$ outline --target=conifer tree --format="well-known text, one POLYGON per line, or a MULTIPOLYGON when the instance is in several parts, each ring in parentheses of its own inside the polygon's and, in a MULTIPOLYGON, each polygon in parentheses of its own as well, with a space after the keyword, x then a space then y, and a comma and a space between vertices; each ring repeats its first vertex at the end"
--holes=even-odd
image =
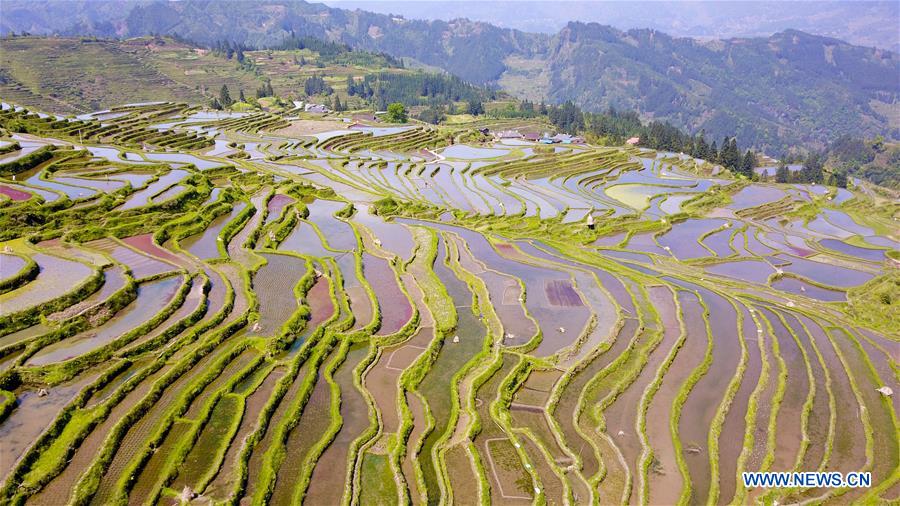
POLYGON ((776 170, 775 177, 775 182, 784 184, 789 182, 790 178, 790 172, 785 163, 784 162, 780 162, 776 170))
POLYGON ((744 175, 749 178, 752 177, 754 169, 756 165, 756 158, 753 152, 748 149, 745 153, 741 163, 740 173, 744 175))
POLYGON ((233 103, 233 101, 228 90, 227 85, 223 85, 220 91, 219 97, 219 101, 224 108, 230 107, 233 103))

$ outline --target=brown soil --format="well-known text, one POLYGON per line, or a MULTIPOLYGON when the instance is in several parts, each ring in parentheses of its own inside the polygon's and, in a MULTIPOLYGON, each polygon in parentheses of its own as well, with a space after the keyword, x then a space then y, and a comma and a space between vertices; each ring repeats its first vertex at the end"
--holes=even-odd
POLYGON ((400 345, 383 350, 382 354, 375 366, 364 377, 364 385, 372 394, 379 412, 382 414, 383 433, 391 433, 396 431, 399 425, 398 410, 396 397, 398 388, 397 381, 403 369, 409 366, 423 352, 430 342, 434 334, 433 327, 423 327, 408 341, 400 345))
POLYGON ((271 132, 274 136, 297 137, 311 136, 320 133, 336 130, 346 129, 348 124, 336 121, 320 120, 294 120, 290 126, 271 132))

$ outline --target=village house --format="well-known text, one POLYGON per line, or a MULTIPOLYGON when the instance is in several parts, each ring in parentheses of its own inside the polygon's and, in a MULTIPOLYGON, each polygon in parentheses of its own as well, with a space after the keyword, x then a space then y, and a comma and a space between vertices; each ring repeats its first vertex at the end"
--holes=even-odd
POLYGON ((307 103, 304 107, 304 112, 317 113, 322 113, 322 114, 326 113, 331 112, 328 107, 322 104, 317 104, 307 103))
POLYGON ((585 142, 584 138, 580 136, 574 136, 567 134, 563 133, 559 133, 551 138, 553 143, 572 144, 584 144, 585 142))
POLYGON ((520 132, 513 130, 503 130, 495 133, 496 138, 501 139, 520 139, 524 137, 520 132))

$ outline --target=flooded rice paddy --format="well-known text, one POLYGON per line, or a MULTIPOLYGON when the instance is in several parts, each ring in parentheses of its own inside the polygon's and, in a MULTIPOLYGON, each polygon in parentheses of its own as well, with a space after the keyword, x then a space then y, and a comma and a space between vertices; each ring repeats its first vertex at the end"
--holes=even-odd
MULTIPOLYGON (((361 125, 295 139, 247 127, 267 114, 216 114, 152 102, 88 115, 113 125, 135 120, 158 136, 187 131, 210 137, 195 149, 119 146, 110 138, 56 172, 39 165, 0 180, 0 215, 8 213, 0 255, 0 503, 300 504, 514 504, 889 503, 897 499, 898 465, 897 384, 898 232, 870 189, 741 182, 688 157, 624 147, 569 146, 551 150, 510 140, 434 146, 435 133, 424 127, 361 125), (739 478, 743 471, 872 470, 872 489, 744 489, 739 478), (729 198, 703 199, 713 190, 729 198)), ((19 139, 31 151, 63 142, 50 136, 19 139)), ((0 120, 22 113, 5 107, 0 120)))

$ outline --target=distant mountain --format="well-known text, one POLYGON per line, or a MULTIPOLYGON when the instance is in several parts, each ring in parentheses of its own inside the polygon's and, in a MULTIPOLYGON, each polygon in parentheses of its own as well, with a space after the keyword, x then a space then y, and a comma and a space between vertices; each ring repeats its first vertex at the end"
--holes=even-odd
POLYGON ((587 109, 635 109, 647 116, 667 120, 693 131, 704 130, 717 136, 730 132, 750 145, 771 146, 804 141, 822 142, 847 132, 870 137, 885 132, 896 138, 900 134, 890 118, 897 119, 897 101, 900 96, 900 59, 896 53, 850 45, 841 41, 790 30, 767 37, 704 42, 670 36, 651 30, 620 31, 597 24, 571 23, 551 40, 545 59, 550 77, 546 93, 551 101, 572 100, 587 109))
POLYGON ((701 42, 648 29, 623 31, 594 23, 570 23, 555 35, 524 32, 466 19, 422 21, 358 10, 351 11, 298 1, 224 2, 200 0, 165 2, 148 0, 47 2, 4 0, 0 33, 21 32, 128 37, 151 34, 174 34, 208 45, 224 39, 257 47, 276 46, 293 34, 343 42, 357 48, 411 58, 423 64, 441 68, 472 83, 498 86, 522 96, 554 102, 572 100, 587 110, 603 110, 609 107, 636 109, 646 118, 664 119, 692 131, 704 130, 713 137, 737 134, 743 143, 774 151, 797 143, 819 146, 842 135, 900 137, 900 57, 891 51, 855 46, 836 39, 788 30, 767 37, 726 39, 701 42))
POLYGON ((798 29, 809 33, 837 38, 854 44, 898 51, 900 47, 900 33, 896 22, 885 22, 900 19, 900 2, 877 0, 815 0, 793 1, 751 0, 690 0, 634 0, 615 2, 591 0, 565 0, 565 8, 560 8, 558 1, 528 0, 527 9, 520 8, 521 3, 514 0, 432 0, 419 2, 399 0, 323 0, 329 6, 347 9, 361 9, 380 13, 400 15, 411 18, 452 20, 463 17, 523 31, 555 34, 571 21, 596 22, 613 26, 621 30, 651 28, 679 37, 699 38, 704 40, 740 37, 764 37, 788 29, 798 29))

